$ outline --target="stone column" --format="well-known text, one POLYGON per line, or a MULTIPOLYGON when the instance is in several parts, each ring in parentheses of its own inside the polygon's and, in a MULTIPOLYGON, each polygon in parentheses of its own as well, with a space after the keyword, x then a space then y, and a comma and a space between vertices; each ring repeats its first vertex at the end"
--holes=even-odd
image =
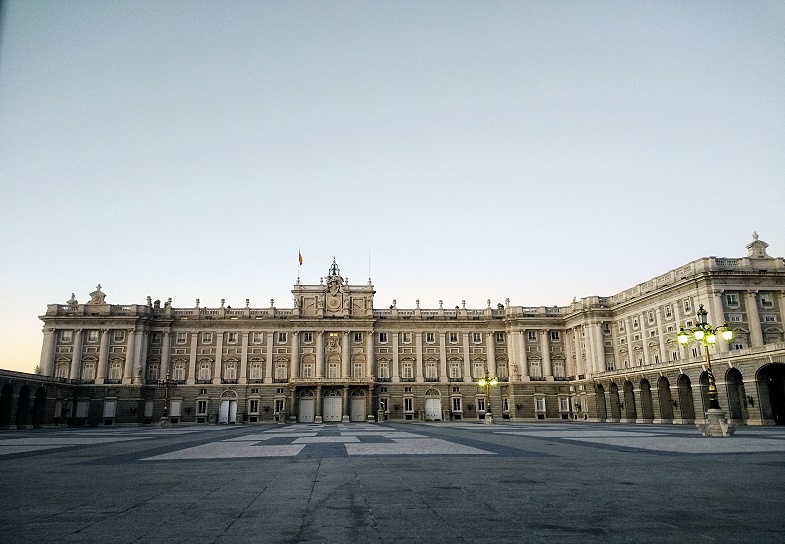
POLYGON ((664 333, 663 326, 663 322, 661 308, 657 307, 655 311, 655 317, 657 324, 657 329, 659 345, 660 357, 660 363, 665 363, 669 360, 667 350, 664 333))
MULTIPOLYGON (((291 352, 290 369, 290 373, 289 380, 299 377, 300 346, 299 345, 299 331, 292 331, 291 346, 292 354, 291 352)), ((293 400, 294 403, 294 397, 293 400)))
POLYGON ((495 331, 488 331, 486 335, 486 344, 488 363, 488 368, 489 376, 493 377, 497 376, 496 352, 495 351, 495 331))
POLYGON ((375 370, 375 359, 374 344, 373 331, 369 331, 365 333, 366 335, 366 345, 365 349, 366 353, 366 377, 370 378, 376 375, 375 370))
POLYGON ((586 375, 587 373, 584 365, 584 361, 582 353, 581 344, 581 339, 579 336, 580 330, 582 330, 580 325, 572 329, 573 346, 575 357, 575 367, 576 377, 581 374, 586 375))
POLYGON ((541 342, 542 368, 543 375, 547 381, 553 381, 553 373, 550 354, 549 329, 541 329, 540 332, 541 336, 540 341, 541 342))
MULTIPOLYGON (((746 298, 745 307, 750 328, 750 339, 752 346, 760 346, 764 345, 764 342, 759 311, 758 308, 757 295, 758 291, 754 290, 749 290, 744 293, 746 298)), ((716 326, 717 324, 711 324, 716 326)))
POLYGON ((646 312, 641 313, 639 318, 641 327, 642 349, 644 361, 644 365, 647 366, 651 365, 651 361, 648 346, 648 339, 646 325, 648 323, 647 319, 646 312))
POLYGON ((519 367, 521 379, 524 381, 528 381, 529 375, 528 360, 525 341, 526 335, 526 329, 522 329, 516 332, 518 337, 517 341, 519 354, 519 367))
POLYGON ((392 338, 392 383, 400 383, 399 351, 399 337, 397 332, 390 334, 392 338))
POLYGON ((415 381, 418 383, 424 383, 423 366, 423 343, 422 339, 423 333, 421 332, 415 332, 415 354, 416 358, 415 381))
POLYGON ((630 368, 636 366, 637 361, 633 360, 634 354, 632 336, 632 321, 630 317, 626 317, 625 320, 625 325, 627 344, 628 351, 629 363, 630 368))
POLYGON ((584 363, 587 375, 596 373, 594 353, 594 340, 590 324, 584 324, 580 326, 580 332, 585 356, 584 363))
POLYGON ((110 334, 110 329, 101 329, 101 335, 99 351, 98 365, 96 379, 96 384, 103 384, 105 380, 108 369, 109 338, 110 334))
POLYGON ((217 337, 216 342, 216 350, 215 363, 214 365, 212 383, 215 384, 220 384, 222 381, 222 367, 223 349, 224 331, 217 331, 216 334, 217 337))
POLYGON ((250 331, 243 331, 241 334, 241 359, 238 380, 238 384, 247 384, 248 368, 248 357, 249 337, 250 331))
MULTIPOLYGON (((713 326, 718 327, 722 325, 726 320, 723 309, 723 303, 722 298, 725 291, 717 289, 711 292, 712 296, 710 300, 709 319, 713 326)), ((727 353, 729 350, 728 342, 724 339, 721 333, 717 335, 717 340, 715 344, 715 349, 720 353, 727 353)))
POLYGON ((39 372, 41 376, 54 376, 54 354, 55 354, 57 338, 56 329, 45 326, 43 330, 44 336, 40 361, 39 366, 39 372))
MULTIPOLYGON (((350 368, 350 351, 349 332, 344 331, 341 338, 342 342, 342 348, 341 346, 342 355, 342 378, 347 379, 351 377, 350 368)), ((346 390, 344 390, 344 398, 346 395, 346 390)))
POLYGON ((264 374, 263 383, 268 384, 273 383, 273 348, 274 332, 268 332, 266 336, 266 353, 264 374))
POLYGON ((462 333, 463 345, 464 367, 464 382, 468 383, 473 381, 472 377, 471 368, 470 356, 469 339, 469 333, 467 332, 462 333))
POLYGON ((316 378, 324 378, 324 331, 318 331, 316 334, 316 378))
POLYGON ((605 356, 604 341, 602 331, 602 323, 593 323, 592 332, 595 342, 594 341, 596 347, 595 352, 596 370, 599 372, 604 372, 607 370, 605 356))
POLYGON ((133 381, 133 370, 135 365, 136 349, 136 330, 130 327, 127 331, 127 340, 126 356, 124 368, 124 373, 122 383, 125 384, 131 384, 133 381))
POLYGON ((518 381, 519 373, 517 369, 519 362, 519 355, 517 351, 517 343, 515 339, 517 332, 515 331, 509 331, 505 337, 508 356, 508 373, 510 382, 518 381))
POLYGON ((571 330, 565 328, 564 333, 565 359, 565 374, 568 376, 573 376, 577 379, 578 373, 576 367, 577 359, 572 356, 574 356, 573 345, 573 335, 571 330))
MULTIPOLYGON (((323 423, 322 408, 322 403, 321 399, 322 387, 321 385, 317 385, 316 389, 315 406, 315 423, 323 423)), ((319 332, 317 336, 322 337, 322 332, 319 332)))
POLYGON ((171 331, 163 331, 161 361, 161 365, 159 375, 159 379, 166 379, 167 374, 170 372, 171 350, 171 331))
POLYGON ((439 335, 440 364, 439 373, 439 381, 442 383, 446 383, 449 381, 447 369, 446 344, 446 332, 440 332, 439 335))
POLYGON ((69 378, 72 380, 76 380, 80 379, 81 366, 82 360, 82 354, 83 340, 82 329, 75 329, 74 334, 72 358, 70 369, 70 374, 69 378))
POLYGON ((197 348, 199 332, 192 332, 191 335, 191 340, 189 362, 189 367, 188 367, 186 383, 188 385, 194 385, 195 381, 198 350, 197 348))
POLYGON ((138 343, 137 360, 138 364, 136 368, 136 374, 134 383, 140 384, 144 384, 146 379, 146 375, 148 352, 148 346, 149 332, 140 329, 137 339, 138 343))

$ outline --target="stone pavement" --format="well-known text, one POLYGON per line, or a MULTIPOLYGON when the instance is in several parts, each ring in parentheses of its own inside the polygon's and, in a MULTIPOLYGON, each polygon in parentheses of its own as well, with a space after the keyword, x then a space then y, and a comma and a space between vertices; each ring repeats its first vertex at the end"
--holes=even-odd
POLYGON ((597 542, 785 542, 785 428, 741 427, 733 438, 702 438, 693 427, 656 425, 530 424, 504 422, 496 425, 472 423, 391 423, 146 427, 14 431, 0 432, 0 542, 202 542, 375 542, 379 543, 426 542, 597 542))

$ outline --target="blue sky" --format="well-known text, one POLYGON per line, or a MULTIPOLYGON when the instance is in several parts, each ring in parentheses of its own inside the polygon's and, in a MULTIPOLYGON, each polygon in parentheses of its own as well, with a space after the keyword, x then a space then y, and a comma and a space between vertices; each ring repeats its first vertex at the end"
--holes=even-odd
POLYGON ((30 371, 38 362, 45 304, 65 302, 73 291, 82 303, 100 282, 110 303, 127 304, 174 297, 177 306, 229 304, 290 307, 299 246, 305 260, 300 272, 303 283, 318 283, 335 257, 351 283, 366 283, 370 264, 378 308, 397 300, 400 307, 456 306, 484 307, 486 299, 518 305, 565 305, 574 297, 613 294, 702 256, 742 257, 755 229, 770 246, 770 255, 785 256, 785 4, 778 2, 100 2, 5 2, 0 47, 0 297, 0 367, 30 371))

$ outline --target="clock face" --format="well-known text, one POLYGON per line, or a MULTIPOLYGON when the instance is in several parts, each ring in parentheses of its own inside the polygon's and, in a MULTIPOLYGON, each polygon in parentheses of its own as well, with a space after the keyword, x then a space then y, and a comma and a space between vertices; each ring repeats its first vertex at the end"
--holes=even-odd
POLYGON ((333 310, 339 309, 340 305, 340 301, 339 297, 331 296, 327 298, 327 307, 333 310))

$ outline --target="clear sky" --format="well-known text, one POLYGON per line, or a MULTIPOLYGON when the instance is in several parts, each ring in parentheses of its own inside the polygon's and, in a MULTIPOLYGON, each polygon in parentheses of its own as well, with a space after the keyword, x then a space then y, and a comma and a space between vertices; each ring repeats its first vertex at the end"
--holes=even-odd
POLYGON ((46 303, 65 303, 73 291, 82 303, 100 282, 110 303, 130 304, 173 297, 177 306, 244 305, 290 307, 299 246, 303 254, 302 283, 315 283, 326 274, 334 256, 351 283, 366 283, 370 271, 377 293, 375 306, 424 307, 497 304, 509 296, 513 305, 566 305, 576 296, 611 295, 703 256, 740 257, 756 229, 774 257, 785 255, 785 7, 782 1, 728 2, 531 1, 355 2, 42 1, 5 1, 0 38, 0 368, 30 371, 38 364, 46 303))

